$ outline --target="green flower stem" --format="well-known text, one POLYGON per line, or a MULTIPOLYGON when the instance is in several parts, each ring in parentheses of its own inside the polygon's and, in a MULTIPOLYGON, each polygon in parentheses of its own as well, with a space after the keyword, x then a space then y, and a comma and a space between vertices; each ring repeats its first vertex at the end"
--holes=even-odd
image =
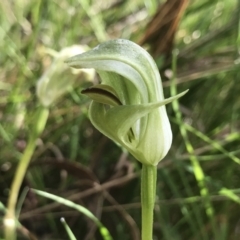
POLYGON ((5 240, 12 240, 16 239, 16 224, 17 226, 16 217, 16 206, 20 188, 22 184, 25 175, 36 146, 36 141, 39 136, 43 130, 45 126, 48 117, 48 113, 49 113, 48 109, 44 108, 41 107, 41 108, 37 110, 37 113, 34 119, 33 119, 35 123, 31 133, 30 132, 30 136, 28 144, 20 160, 16 171, 14 177, 11 187, 7 207, 7 212, 4 219, 5 229, 5 240))
POLYGON ((156 189, 157 172, 157 168, 158 167, 144 164, 142 165, 141 184, 141 195, 142 215, 142 240, 152 240, 153 238, 153 213, 155 201, 156 189))

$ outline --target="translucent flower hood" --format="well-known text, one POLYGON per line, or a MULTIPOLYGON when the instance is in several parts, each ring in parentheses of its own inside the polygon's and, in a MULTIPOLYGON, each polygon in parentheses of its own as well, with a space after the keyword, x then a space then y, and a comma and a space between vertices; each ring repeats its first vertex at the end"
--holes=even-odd
POLYGON ((184 95, 187 91, 167 99, 164 98, 161 80, 157 66, 151 56, 142 48, 136 44, 130 41, 122 39, 117 39, 106 42, 87 52, 75 56, 67 60, 68 65, 75 68, 94 68, 100 76, 102 83, 82 91, 82 93, 87 95, 93 100, 90 106, 89 113, 90 119, 93 125, 102 133, 125 148, 138 160, 144 164, 153 165, 157 165, 160 160, 163 159, 169 150, 172 142, 172 132, 168 117, 166 112, 165 105, 184 95))

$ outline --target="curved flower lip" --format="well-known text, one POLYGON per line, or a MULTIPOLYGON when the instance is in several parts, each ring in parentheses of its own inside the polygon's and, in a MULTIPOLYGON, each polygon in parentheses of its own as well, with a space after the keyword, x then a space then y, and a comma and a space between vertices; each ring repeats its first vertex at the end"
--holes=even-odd
POLYGON ((113 106, 122 105, 122 103, 117 95, 117 94, 114 89, 107 85, 100 84, 83 90, 82 89, 81 93, 86 95, 90 97, 91 99, 101 103, 106 104, 113 106))
POLYGON ((123 38, 106 42, 89 51, 71 58, 65 61, 69 66, 77 68, 93 68, 99 73, 102 83, 82 92, 88 95, 93 101, 90 106, 89 112, 89 116, 92 123, 99 131, 128 150, 136 159, 145 164, 156 165, 166 155, 170 148, 172 141, 172 133, 168 117, 166 112, 165 105, 184 95, 186 91, 168 99, 164 99, 161 79, 157 67, 153 59, 146 51, 136 44, 123 38), (106 105, 111 106, 106 109, 106 105))

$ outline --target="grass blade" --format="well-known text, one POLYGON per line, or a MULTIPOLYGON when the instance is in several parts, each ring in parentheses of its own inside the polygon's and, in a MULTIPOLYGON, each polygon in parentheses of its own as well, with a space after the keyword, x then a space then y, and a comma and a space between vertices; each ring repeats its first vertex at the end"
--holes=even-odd
POLYGON ((72 231, 68 225, 65 220, 66 219, 62 217, 60 220, 64 227, 68 235, 70 240, 77 240, 72 231))
POLYGON ((55 195, 42 191, 34 189, 31 189, 31 191, 32 191, 38 195, 42 196, 63 204, 64 205, 74 209, 78 211, 86 216, 94 222, 99 228, 99 230, 104 240, 113 240, 113 239, 110 234, 106 227, 100 222, 98 218, 97 218, 87 209, 82 206, 75 203, 71 201, 55 195))

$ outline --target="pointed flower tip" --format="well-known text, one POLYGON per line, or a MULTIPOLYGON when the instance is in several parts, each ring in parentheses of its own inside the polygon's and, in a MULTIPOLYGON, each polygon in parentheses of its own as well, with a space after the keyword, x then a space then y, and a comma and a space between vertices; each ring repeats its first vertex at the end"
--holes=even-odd
POLYGON ((65 61, 63 62, 68 64, 72 62, 74 58, 75 60, 76 56, 80 55, 82 54, 77 54, 79 55, 75 55, 71 57, 64 60, 65 61))
POLYGON ((79 54, 74 56, 73 56, 65 60, 64 63, 68 64, 68 66, 77 68, 81 68, 80 64, 78 62, 79 57, 83 54, 79 54))

